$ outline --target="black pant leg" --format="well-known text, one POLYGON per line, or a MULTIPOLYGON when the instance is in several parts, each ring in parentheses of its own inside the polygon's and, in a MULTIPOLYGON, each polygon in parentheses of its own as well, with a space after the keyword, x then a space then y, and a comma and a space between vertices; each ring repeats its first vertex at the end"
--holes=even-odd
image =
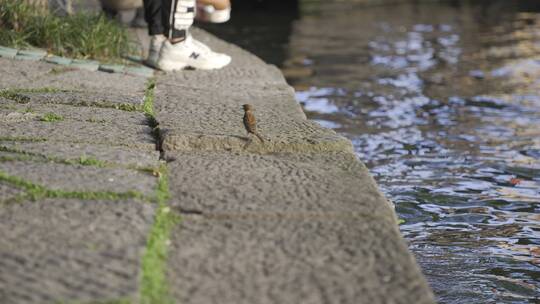
POLYGON ((178 0, 163 0, 163 9, 162 7, 163 16, 162 14, 163 27, 165 31, 165 35, 170 39, 181 38, 185 38, 187 34, 187 30, 179 30, 174 27, 175 19, 174 15, 178 4, 178 0))
POLYGON ((164 23, 163 16, 163 4, 168 1, 160 0, 143 0, 144 6, 144 14, 145 20, 148 24, 148 30, 150 35, 156 35, 163 34, 167 35, 167 32, 163 25, 164 23))

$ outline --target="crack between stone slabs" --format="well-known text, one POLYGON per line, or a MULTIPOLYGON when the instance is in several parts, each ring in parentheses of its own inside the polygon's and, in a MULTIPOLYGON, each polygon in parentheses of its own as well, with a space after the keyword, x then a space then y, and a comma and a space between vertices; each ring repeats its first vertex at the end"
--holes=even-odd
MULTIPOLYGON (((83 144, 90 144, 109 145, 113 145, 109 142, 94 142, 75 140, 68 141, 60 140, 50 140, 46 138, 24 137, 0 137, 0 142, 4 141, 13 142, 43 142, 60 143, 83 144)), ((130 148, 145 149, 140 146, 129 144, 115 143, 113 146, 130 148)))
MULTIPOLYGON (((49 93, 53 94, 58 93, 69 93, 92 94, 91 92, 72 90, 44 87, 45 88, 27 89, 4 89, 0 90, 0 97, 13 101, 20 104, 27 104, 31 102, 31 98, 27 94, 44 94, 49 93)), ((133 112, 144 111, 143 106, 127 103, 113 103, 103 100, 96 102, 90 102, 82 101, 78 103, 58 102, 49 102, 49 104, 69 105, 76 107, 90 107, 121 110, 127 112, 133 112)), ((47 102, 42 103, 47 105, 47 102)))
POLYGON ((138 198, 149 202, 152 198, 147 197, 141 193, 136 191, 119 192, 103 191, 77 191, 55 190, 51 189, 36 183, 34 183, 18 177, 9 175, 2 171, 0 171, 0 181, 7 183, 15 187, 15 188, 23 190, 26 194, 19 195, 16 201, 8 200, 11 202, 19 202, 25 199, 28 199, 34 201, 44 198, 63 198, 70 199, 93 200, 106 200, 115 201, 133 198, 138 198))
POLYGON ((206 216, 204 212, 200 210, 191 209, 187 209, 180 207, 178 207, 174 209, 176 209, 179 211, 177 211, 180 215, 195 216, 206 216))
POLYGON ((145 115, 147 120, 148 126, 152 128, 152 137, 154 138, 154 142, 156 150, 160 152, 160 159, 164 160, 163 156, 163 152, 161 144, 161 132, 159 127, 159 123, 155 117, 154 106, 154 92, 156 84, 155 79, 151 78, 148 82, 146 90, 145 95, 144 101, 142 106, 142 110, 145 115))
POLYGON ((156 150, 160 151, 160 159, 164 162, 159 172, 159 179, 156 197, 158 207, 154 219, 154 223, 148 236, 144 255, 141 262, 140 297, 140 303, 145 304, 163 303, 168 304, 174 302, 169 293, 166 274, 167 250, 170 243, 170 235, 173 229, 182 218, 201 217, 218 220, 239 219, 281 219, 316 218, 342 220, 346 219, 353 220, 369 218, 371 220, 382 220, 389 223, 394 221, 384 217, 380 217, 365 213, 357 213, 349 214, 341 213, 299 214, 295 215, 281 214, 207 214, 201 210, 177 208, 173 212, 167 203, 170 198, 166 163, 175 159, 165 159, 165 154, 161 145, 162 133, 154 113, 153 103, 154 99, 155 79, 150 79, 148 83, 143 106, 143 110, 148 119, 148 123, 153 129, 153 135, 156 146, 156 150))
POLYGON ((27 195, 28 194, 24 193, 24 190, 20 190, 23 191, 23 193, 22 194, 18 194, 12 197, 0 201, 0 206, 9 204, 14 203, 23 202, 26 197, 27 199, 27 195))
POLYGON ((18 142, 44 142, 49 141, 45 138, 41 138, 25 137, 0 137, 0 143, 1 141, 18 142))
POLYGON ((111 299, 107 300, 87 301, 64 301, 54 302, 54 304, 129 304, 136 303, 130 300, 132 299, 125 298, 121 297, 123 298, 111 299))
POLYGON ((99 159, 82 155, 78 158, 72 159, 66 159, 53 156, 48 156, 44 154, 29 152, 23 150, 11 148, 2 145, 0 140, 0 152, 6 152, 20 154, 20 157, 4 157, 0 156, 0 162, 5 161, 28 161, 51 162, 68 165, 78 165, 99 168, 109 168, 113 169, 116 168, 134 170, 144 173, 150 174, 157 177, 159 173, 159 168, 151 167, 145 167, 130 165, 124 165, 106 161, 99 160, 99 159))
MULTIPOLYGON (((166 166, 163 164, 157 171, 152 170, 159 179, 155 198, 148 198, 135 191, 123 193, 103 192, 84 192, 53 190, 17 177, 10 176, 0 171, 0 180, 23 190, 25 194, 17 196, 16 200, 47 198, 108 199, 106 200, 114 200, 134 197, 156 202, 158 207, 152 228, 148 238, 145 253, 142 259, 141 268, 141 282, 140 303, 146 304, 163 303, 174 303, 169 297, 165 270, 167 250, 170 242, 169 237, 173 228, 179 220, 178 216, 172 213, 167 205, 170 196, 168 186, 166 166)), ((159 131, 158 124, 153 115, 153 99, 154 79, 149 81, 143 107, 136 110, 143 110, 148 120, 148 125, 153 128, 153 135, 155 139, 156 149, 160 151, 159 142, 159 131)), ((44 138, 28 138, 18 137, 16 138, 0 138, 0 140, 13 141, 48 141, 44 138)), ((47 156, 21 151, 13 151, 29 156, 47 156)), ((70 163, 70 161, 54 158, 57 162, 70 163)), ((90 162, 89 165, 102 166, 104 163, 94 163, 90 162)))
MULTIPOLYGON (((166 274, 167 256, 170 243, 170 236, 174 227, 180 222, 180 216, 172 212, 168 204, 170 196, 166 163, 164 162, 161 166, 158 172, 158 184, 156 190, 155 200, 157 207, 152 227, 148 236, 144 254, 141 261, 139 304, 173 304, 174 302, 169 293, 169 288, 166 274)), ((143 110, 147 118, 149 126, 153 128, 153 135, 155 142, 156 150, 160 151, 160 158, 163 162, 163 153, 160 146, 160 135, 159 124, 154 115, 153 103, 154 99, 155 79, 151 78, 148 82, 143 106, 143 110)))
POLYGON ((172 212, 167 203, 170 198, 166 165, 164 163, 159 171, 161 172, 156 193, 156 198, 157 208, 151 230, 148 236, 144 254, 141 263, 140 292, 140 304, 152 304, 156 303, 165 304, 172 304, 174 302, 169 293, 169 287, 166 274, 168 251, 170 244, 170 236, 174 227, 181 221, 180 216, 172 212))
POLYGON ((21 88, 17 89, 4 89, 0 90, 0 97, 24 104, 30 102, 30 98, 22 94, 41 93, 68 93, 72 92, 73 93, 77 91, 65 90, 49 87, 42 87, 44 88, 26 89, 21 88))

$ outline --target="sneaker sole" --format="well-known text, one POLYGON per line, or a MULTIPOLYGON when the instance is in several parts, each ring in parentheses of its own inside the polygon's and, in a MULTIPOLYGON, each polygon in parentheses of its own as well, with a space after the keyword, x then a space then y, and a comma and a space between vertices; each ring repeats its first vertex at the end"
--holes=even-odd
POLYGON ((230 61, 221 65, 217 66, 210 66, 204 65, 196 66, 178 62, 172 61, 168 61, 165 60, 158 62, 158 67, 159 69, 167 72, 181 70, 188 68, 192 68, 198 70, 213 70, 220 69, 226 66, 230 63, 230 61))
POLYGON ((165 60, 161 60, 157 62, 157 66, 159 69, 167 72, 179 70, 183 70, 189 66, 185 63, 180 62, 176 61, 165 60))

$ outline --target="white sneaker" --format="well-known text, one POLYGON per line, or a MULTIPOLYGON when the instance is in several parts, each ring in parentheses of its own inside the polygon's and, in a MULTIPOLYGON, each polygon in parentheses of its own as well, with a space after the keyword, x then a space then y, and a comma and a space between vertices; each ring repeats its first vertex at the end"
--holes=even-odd
POLYGON ((167 38, 163 35, 153 35, 151 38, 148 56, 146 60, 146 64, 152 67, 157 68, 158 68, 158 64, 157 63, 159 58, 159 54, 162 46, 166 39, 167 38))
POLYGON ((188 35, 184 41, 172 45, 168 40, 164 42, 160 52, 157 64, 158 68, 164 71, 169 71, 180 70, 189 67, 205 70, 219 69, 224 67, 231 62, 231 57, 225 54, 218 53, 213 51, 207 46, 188 35))

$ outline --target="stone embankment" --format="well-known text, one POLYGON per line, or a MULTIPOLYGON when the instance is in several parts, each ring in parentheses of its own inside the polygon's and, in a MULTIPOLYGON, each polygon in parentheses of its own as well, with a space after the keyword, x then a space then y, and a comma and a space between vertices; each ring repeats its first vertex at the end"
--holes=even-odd
POLYGON ((379 191, 365 166, 355 158, 350 141, 307 120, 280 71, 245 51, 197 30, 195 36, 233 57, 232 65, 220 71, 188 71, 157 75, 154 80, 126 75, 57 68, 47 63, 0 59, 0 268, 0 303, 221 303, 434 303, 433 295, 400 234, 392 206, 379 191), (267 140, 264 144, 249 140, 243 127, 241 104, 253 104, 261 133, 267 140))

